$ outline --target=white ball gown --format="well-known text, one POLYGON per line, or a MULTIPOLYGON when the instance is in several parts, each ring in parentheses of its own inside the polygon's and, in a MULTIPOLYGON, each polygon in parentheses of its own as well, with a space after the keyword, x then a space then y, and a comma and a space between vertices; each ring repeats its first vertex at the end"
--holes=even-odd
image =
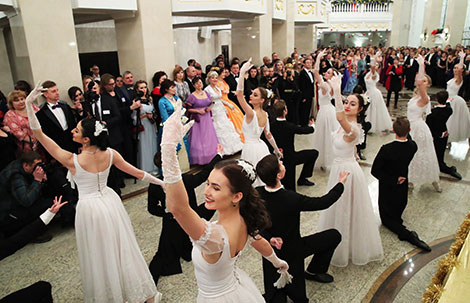
POLYGON ((448 140, 450 142, 457 142, 465 140, 470 137, 470 113, 466 103, 464 99, 457 94, 462 84, 458 85, 455 82, 455 77, 447 82, 447 90, 449 94, 450 102, 453 112, 447 122, 447 126, 449 135, 448 140))
POLYGON ((440 171, 436 154, 433 141, 433 138, 429 128, 425 121, 425 116, 430 113, 430 102, 424 107, 419 107, 417 103, 420 97, 415 95, 408 103, 407 108, 407 116, 410 122, 410 134, 413 140, 416 142, 418 149, 409 166, 409 173, 408 180, 416 187, 428 183, 439 182, 439 177, 440 171))
POLYGON ((364 78, 367 90, 366 94, 369 98, 370 104, 366 112, 366 121, 371 122, 371 126, 370 133, 379 133, 383 131, 388 131, 392 130, 392 121, 383 98, 381 91, 376 86, 379 80, 380 76, 378 73, 373 74, 369 71, 364 78), (375 75, 376 79, 374 81, 373 76, 375 75))
MULTIPOLYGON (((266 124, 263 128, 259 126, 256 111, 253 110, 254 116, 251 122, 249 124, 246 120, 246 114, 243 120, 242 129, 245 139, 242 150, 240 158, 251 163, 255 167, 260 160, 269 154, 269 149, 265 143, 260 137, 266 127, 269 132, 269 119, 267 118, 266 124)), ((258 176, 253 184, 253 187, 264 185, 258 176)))
POLYGON ((109 167, 100 173, 91 173, 86 171, 81 167, 75 154, 73 156, 76 172, 72 180, 77 184, 79 193, 79 200, 77 205, 75 225, 78 253, 84 296, 84 302, 105 302, 128 303, 142 302, 158 294, 156 287, 147 265, 142 255, 134 234, 130 219, 118 195, 110 188, 106 186, 109 171, 112 164, 113 154, 112 150, 108 149, 110 156, 109 167))
POLYGON ((331 262, 332 265, 340 267, 346 267, 350 259, 354 265, 364 265, 372 261, 376 261, 383 258, 383 249, 379 231, 379 219, 374 213, 366 179, 363 172, 355 158, 355 146, 363 141, 364 137, 363 132, 360 125, 353 123, 351 132, 356 135, 356 139, 351 142, 344 141, 345 131, 341 128, 335 132, 332 139, 334 159, 331 168, 327 188, 328 191, 337 184, 340 171, 349 172, 350 174, 344 186, 344 191, 340 199, 326 210, 321 211, 319 219, 318 231, 322 231, 333 228, 337 229, 342 234, 342 241, 336 249, 331 262))
POLYGON ((219 143, 223 146, 223 155, 230 155, 234 154, 238 152, 242 149, 243 143, 241 142, 240 135, 236 131, 234 126, 230 119, 228 118, 226 110, 222 102, 222 94, 219 88, 214 89, 210 86, 206 86, 205 90, 209 95, 213 104, 211 110, 213 123, 219 143))
POLYGON ((332 97, 331 94, 331 88, 327 83, 323 82, 320 86, 319 95, 319 109, 315 124, 315 131, 312 137, 312 147, 320 153, 315 163, 315 168, 329 168, 333 159, 332 144, 332 134, 339 128, 339 124, 336 118, 336 111, 331 102, 332 97), (321 89, 324 88, 328 91, 323 96, 321 89))
POLYGON ((206 230, 199 240, 193 242, 192 259, 198 286, 198 290, 197 303, 239 303, 243 302, 258 303, 265 303, 264 299, 254 283, 245 272, 236 266, 237 261, 241 254, 241 250, 233 259, 231 256, 228 236, 223 226, 214 222, 206 222, 206 230), (222 253, 219 260, 213 264, 208 263, 202 256, 202 252, 210 254, 222 253))

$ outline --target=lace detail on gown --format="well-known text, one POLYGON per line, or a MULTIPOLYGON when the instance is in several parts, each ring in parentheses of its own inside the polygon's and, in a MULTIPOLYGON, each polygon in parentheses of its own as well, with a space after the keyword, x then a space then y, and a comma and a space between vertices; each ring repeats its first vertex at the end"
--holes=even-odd
POLYGON ((197 240, 193 240, 191 239, 194 245, 198 246, 201 251, 206 254, 214 254, 222 252, 224 247, 225 241, 225 232, 223 227, 215 222, 209 222, 205 220, 205 231, 203 235, 197 240))

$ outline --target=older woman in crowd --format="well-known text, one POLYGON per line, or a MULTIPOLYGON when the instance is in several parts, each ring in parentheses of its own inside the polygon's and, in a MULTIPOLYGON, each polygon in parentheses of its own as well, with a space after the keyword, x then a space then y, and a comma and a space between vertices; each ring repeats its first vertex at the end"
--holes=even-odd
POLYGON ((190 90, 189 85, 184 79, 184 70, 181 66, 177 65, 176 65, 173 71, 173 81, 175 82, 176 88, 176 94, 183 103, 183 104, 191 93, 190 90))

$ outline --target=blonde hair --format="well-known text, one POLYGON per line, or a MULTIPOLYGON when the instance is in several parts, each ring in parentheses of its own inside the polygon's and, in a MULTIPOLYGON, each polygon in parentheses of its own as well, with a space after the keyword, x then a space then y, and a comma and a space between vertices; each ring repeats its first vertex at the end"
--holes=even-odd
POLYGON ((216 71, 212 71, 208 73, 206 79, 206 84, 210 85, 209 84, 209 82, 210 78, 215 77, 217 78, 219 75, 216 71))
POLYGON ((7 98, 7 103, 8 107, 10 110, 14 110, 13 103, 14 100, 19 98, 21 97, 26 98, 26 94, 24 91, 18 90, 12 90, 14 91, 10 92, 7 98))
MULTIPOLYGON (((426 74, 424 76, 427 80, 429 84, 429 86, 432 86, 432 80, 430 76, 426 74)), ((417 96, 418 94, 418 88, 416 87, 413 92, 413 96, 417 96)))

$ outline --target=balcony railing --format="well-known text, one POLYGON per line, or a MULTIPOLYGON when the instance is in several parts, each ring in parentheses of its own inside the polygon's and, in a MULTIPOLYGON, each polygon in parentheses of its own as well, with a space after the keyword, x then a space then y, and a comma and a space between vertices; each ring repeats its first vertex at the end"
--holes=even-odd
POLYGON ((376 3, 362 4, 348 3, 346 4, 342 4, 332 5, 332 12, 335 13, 387 13, 391 12, 391 6, 389 3, 385 4, 374 4, 376 3))

